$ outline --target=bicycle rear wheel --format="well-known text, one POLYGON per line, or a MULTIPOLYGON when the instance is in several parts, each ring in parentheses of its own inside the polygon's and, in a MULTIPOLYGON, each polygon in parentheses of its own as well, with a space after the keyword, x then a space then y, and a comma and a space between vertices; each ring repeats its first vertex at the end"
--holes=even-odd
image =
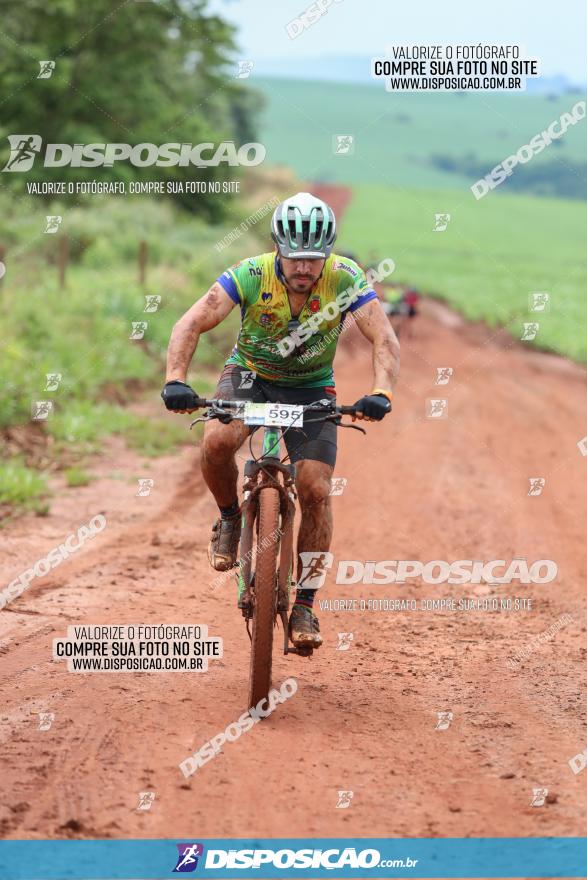
POLYGON ((279 535, 280 495, 278 489, 266 488, 260 491, 259 496, 257 549, 254 588, 255 599, 253 616, 248 708, 252 708, 268 696, 271 685, 273 634, 276 606, 276 575, 279 544, 279 535))

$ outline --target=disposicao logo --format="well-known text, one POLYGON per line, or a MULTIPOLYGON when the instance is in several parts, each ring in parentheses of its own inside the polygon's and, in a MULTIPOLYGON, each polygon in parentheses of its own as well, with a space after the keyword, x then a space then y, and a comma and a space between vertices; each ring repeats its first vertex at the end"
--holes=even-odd
POLYGON ((176 845, 178 850, 178 857, 176 865, 172 872, 184 873, 193 872, 197 867, 199 858, 203 855, 204 849, 203 845, 199 843, 181 843, 176 845))
MULTIPOLYGON (((43 160, 43 167, 112 167, 115 162, 128 161, 136 167, 155 166, 159 167, 186 166, 209 167, 224 164, 231 166, 255 166, 263 162, 267 151, 262 144, 255 142, 246 143, 237 148, 231 140, 219 144, 205 143, 195 145, 187 143, 168 143, 161 145, 150 143, 141 143, 134 146, 122 143, 61 144, 46 144, 43 160)), ((42 138, 35 134, 8 135, 11 154, 2 172, 25 172, 31 169, 37 155, 41 152, 42 138)))
POLYGON ((8 138, 11 150, 10 158, 2 171, 27 171, 31 169, 35 158, 41 147, 42 141, 40 135, 9 135, 8 138))

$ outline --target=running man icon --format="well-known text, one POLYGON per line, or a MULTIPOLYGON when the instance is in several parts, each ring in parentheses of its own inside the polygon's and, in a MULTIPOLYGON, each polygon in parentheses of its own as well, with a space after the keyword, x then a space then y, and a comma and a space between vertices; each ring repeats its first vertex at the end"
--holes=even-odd
POLYGON ((11 151, 11 155, 3 171, 15 172, 16 171, 28 171, 32 166, 35 158, 41 146, 41 137, 38 135, 8 135, 11 151))
POLYGON ((204 848, 202 844, 198 843, 182 843, 176 844, 178 851, 178 860, 173 872, 177 872, 182 873, 195 871, 198 864, 199 857, 203 855, 204 848))

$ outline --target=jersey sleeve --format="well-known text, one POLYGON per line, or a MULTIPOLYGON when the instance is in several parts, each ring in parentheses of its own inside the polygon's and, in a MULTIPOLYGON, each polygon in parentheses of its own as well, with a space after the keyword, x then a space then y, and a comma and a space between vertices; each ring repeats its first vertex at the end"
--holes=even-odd
POLYGON ((261 273, 254 259, 241 261, 223 272, 216 280, 221 285, 233 302, 243 308, 255 301, 258 291, 261 273))
POLYGON ((349 304, 348 311, 352 313, 370 301, 378 298, 376 292, 369 285, 361 269, 361 274, 363 278, 364 284, 361 288, 359 295, 349 304))
POLYGON ((346 289, 350 287, 354 288, 355 293, 352 300, 343 312, 353 312, 360 308, 368 302, 378 298, 376 293, 367 280, 365 274, 358 264, 352 260, 346 258, 338 261, 335 265, 340 273, 340 277, 338 285, 338 292, 346 289))

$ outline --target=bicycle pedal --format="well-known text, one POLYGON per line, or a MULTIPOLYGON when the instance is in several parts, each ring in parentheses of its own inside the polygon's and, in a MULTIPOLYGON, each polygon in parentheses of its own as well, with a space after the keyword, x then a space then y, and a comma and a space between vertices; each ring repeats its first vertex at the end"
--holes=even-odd
POLYGON ((292 647, 287 647, 287 653, 297 654, 304 657, 312 657, 314 648, 310 647, 304 648, 292 647))

